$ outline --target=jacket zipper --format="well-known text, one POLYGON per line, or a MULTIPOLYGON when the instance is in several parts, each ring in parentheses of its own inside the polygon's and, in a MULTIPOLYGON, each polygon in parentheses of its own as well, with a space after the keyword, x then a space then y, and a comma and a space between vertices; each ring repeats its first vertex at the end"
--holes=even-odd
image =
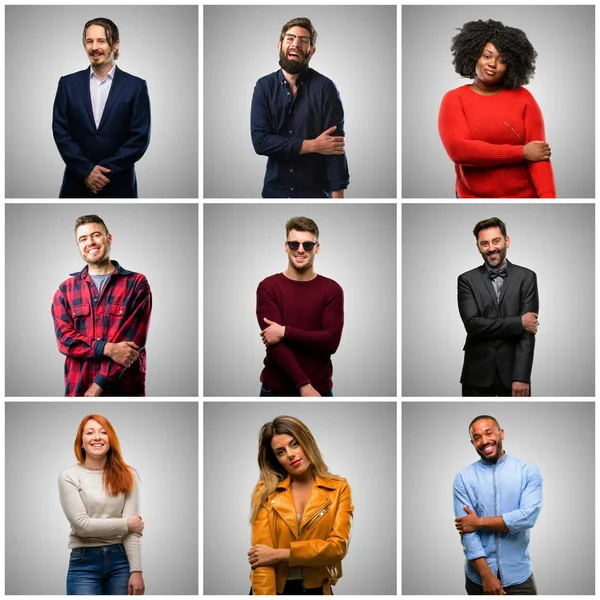
POLYGON ((312 514, 307 520, 304 525, 304 529, 309 529, 327 512, 330 505, 331 505, 331 501, 329 501, 318 509, 314 512, 312 514))

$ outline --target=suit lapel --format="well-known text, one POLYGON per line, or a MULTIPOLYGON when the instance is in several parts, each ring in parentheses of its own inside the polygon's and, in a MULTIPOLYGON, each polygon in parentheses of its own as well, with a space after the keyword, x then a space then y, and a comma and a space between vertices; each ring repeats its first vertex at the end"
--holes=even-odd
POLYGON ((484 264, 480 268, 480 274, 484 285, 487 290, 494 305, 497 311, 499 310, 499 306, 497 297, 486 268, 484 264))
POLYGON ((91 66, 88 69, 82 72, 78 82, 82 102, 90 119, 91 126, 95 132, 96 129, 95 122, 93 115, 93 112, 91 103, 90 86, 90 74, 91 66))
POLYGON ((114 77, 100 123, 98 129, 99 130, 102 128, 111 112, 124 86, 127 77, 122 73, 117 66, 114 73, 114 77))

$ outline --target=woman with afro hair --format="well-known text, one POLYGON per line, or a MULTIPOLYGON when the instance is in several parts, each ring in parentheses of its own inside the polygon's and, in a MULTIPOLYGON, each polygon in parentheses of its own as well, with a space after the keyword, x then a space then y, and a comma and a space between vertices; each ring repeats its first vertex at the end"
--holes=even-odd
POLYGON ((453 64, 457 73, 463 77, 472 78, 473 82, 445 93, 440 108, 438 126, 443 145, 455 165, 456 175, 456 196, 460 198, 555 198, 556 194, 552 167, 550 162, 551 150, 546 142, 542 113, 532 94, 523 87, 534 74, 537 53, 523 31, 492 20, 466 22, 452 41, 453 64))

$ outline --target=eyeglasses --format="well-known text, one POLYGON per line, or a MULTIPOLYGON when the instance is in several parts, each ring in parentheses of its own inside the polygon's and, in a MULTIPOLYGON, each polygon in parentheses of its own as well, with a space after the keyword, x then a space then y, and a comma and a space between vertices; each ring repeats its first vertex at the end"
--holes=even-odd
POLYGON ((283 36, 283 38, 286 42, 291 44, 292 43, 297 39, 302 45, 306 46, 310 45, 311 39, 310 37, 302 36, 297 36, 293 34, 287 34, 283 36))
POLYGON ((286 241, 286 243, 291 250, 296 252, 299 248, 301 244, 305 252, 311 252, 318 242, 313 242, 305 241, 307 242, 290 241, 286 241))

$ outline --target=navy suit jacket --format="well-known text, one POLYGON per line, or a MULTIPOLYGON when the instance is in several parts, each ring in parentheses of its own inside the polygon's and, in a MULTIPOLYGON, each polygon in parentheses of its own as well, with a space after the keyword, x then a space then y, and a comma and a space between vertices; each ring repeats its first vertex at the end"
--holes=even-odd
POLYGON ((458 300, 459 312, 467 332, 467 336, 464 348, 464 359, 461 383, 474 387, 487 387, 492 385, 497 371, 505 387, 511 388, 513 381, 530 383, 535 343, 535 336, 523 330, 521 316, 528 312, 538 313, 539 304, 536 274, 532 271, 506 261, 507 276, 504 280, 498 301, 492 284, 484 265, 460 275, 458 279, 458 300))
POLYGON ((59 82, 53 109, 53 135, 60 154, 66 165, 59 197, 64 198, 75 198, 88 197, 137 198, 137 183, 134 165, 144 154, 148 146, 150 137, 150 105, 146 81, 124 72, 117 67, 100 123, 96 129, 92 108, 90 92, 90 68, 62 77, 59 82), (111 180, 103 189, 94 194, 86 187, 84 180, 97 164, 110 169, 110 173, 105 175, 111 180))

